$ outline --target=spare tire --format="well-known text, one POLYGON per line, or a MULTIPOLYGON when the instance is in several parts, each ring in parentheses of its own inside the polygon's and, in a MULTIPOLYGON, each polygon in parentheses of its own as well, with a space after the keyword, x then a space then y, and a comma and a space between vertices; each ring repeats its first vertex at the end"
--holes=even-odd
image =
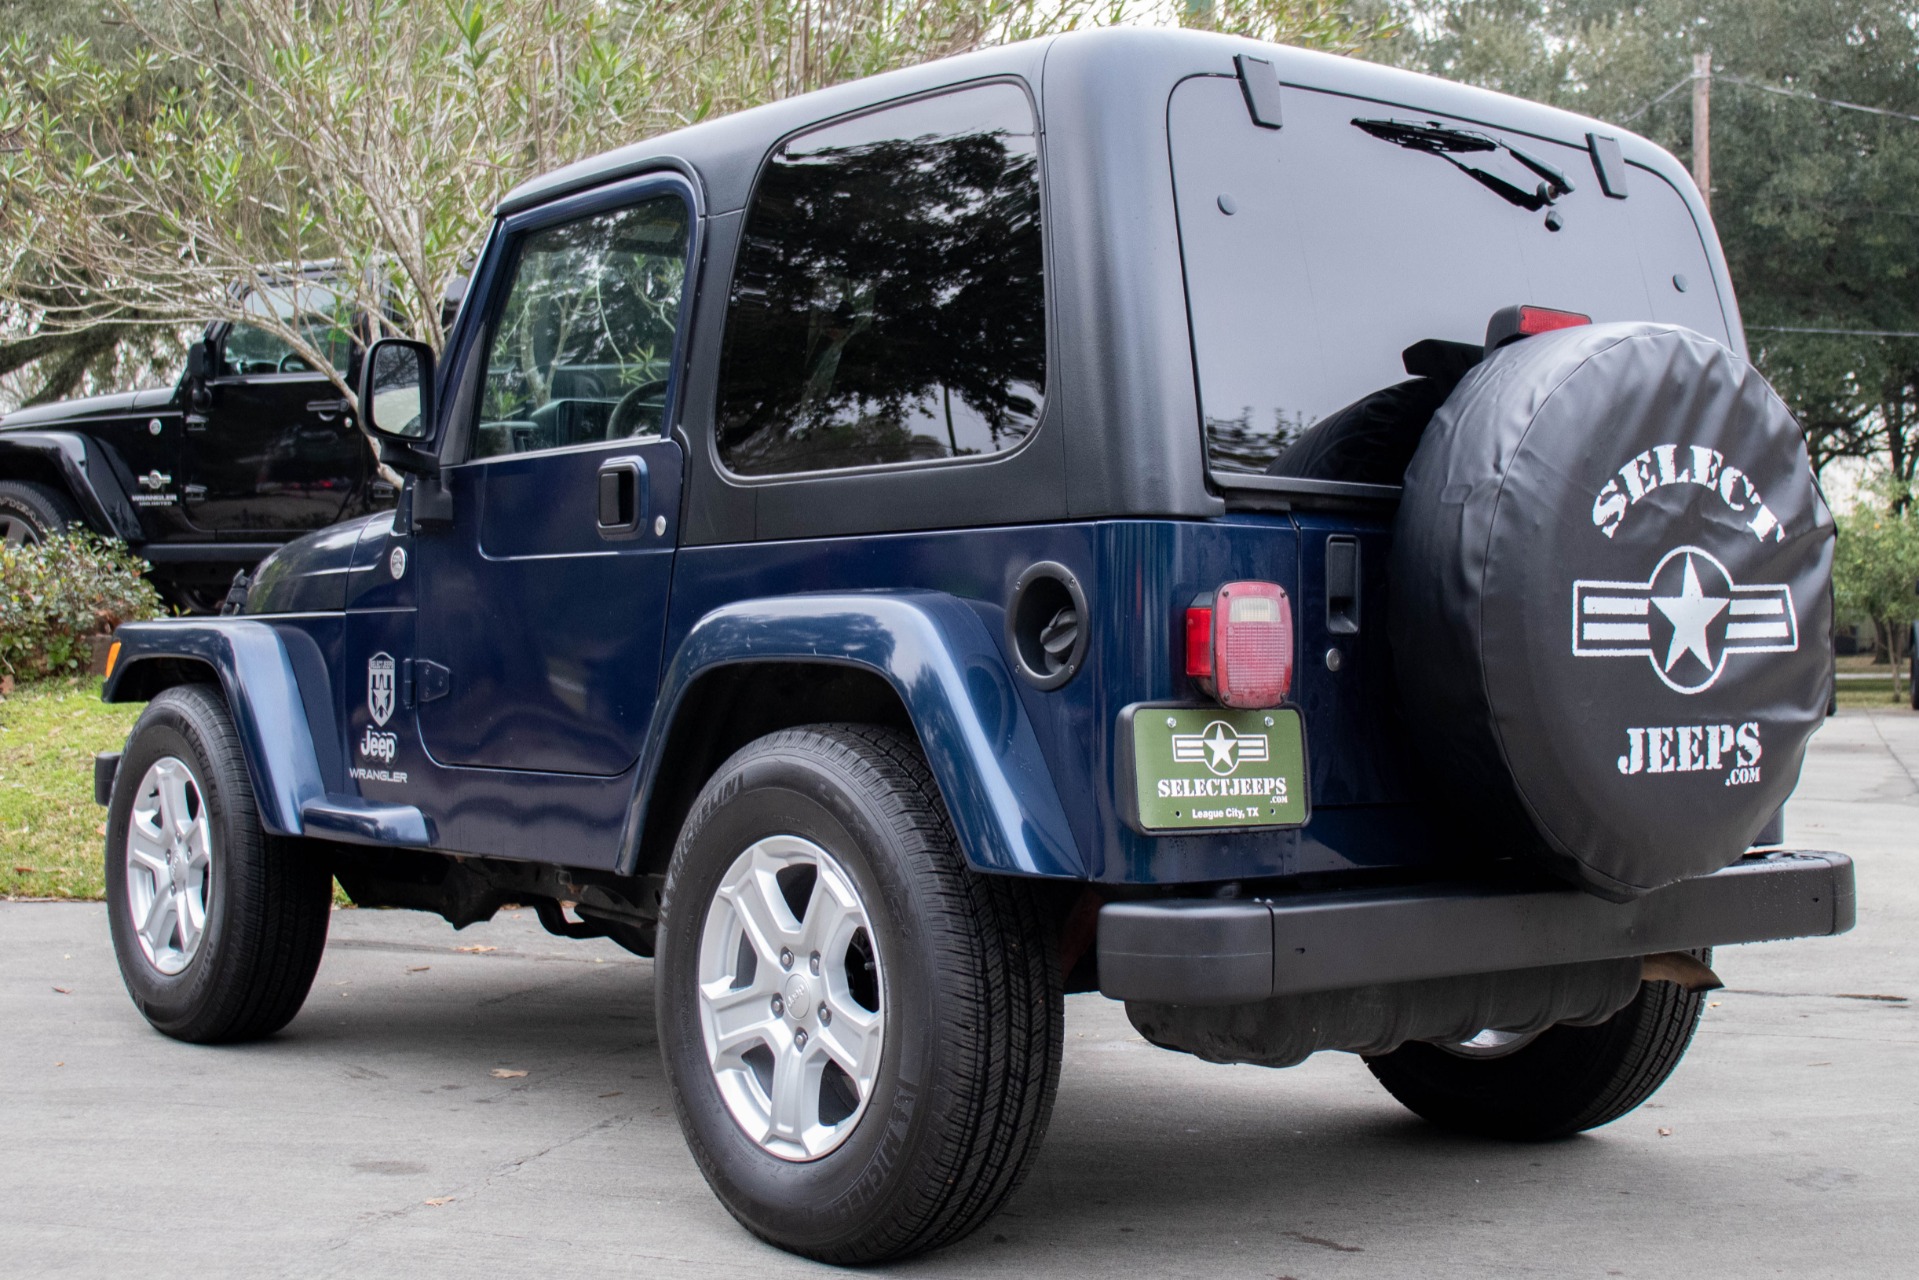
POLYGON ((1796 785, 1806 744, 1826 713, 1830 672, 1832 520, 1815 486, 1801 427, 1758 372, 1724 346, 1686 328, 1619 322, 1544 333, 1494 351, 1464 378, 1430 423, 1407 471, 1392 553, 1389 627, 1397 677, 1419 756, 1473 844, 1536 862, 1600 896, 1619 902, 1736 861, 1796 785))

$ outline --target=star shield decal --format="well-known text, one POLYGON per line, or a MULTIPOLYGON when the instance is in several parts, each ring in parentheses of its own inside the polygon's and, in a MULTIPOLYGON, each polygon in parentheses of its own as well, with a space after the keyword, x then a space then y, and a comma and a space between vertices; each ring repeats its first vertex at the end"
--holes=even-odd
POLYGON ((1582 657, 1645 656, 1662 682, 1683 695, 1700 692, 1717 682, 1731 653, 1795 652, 1797 645, 1796 619, 1789 587, 1782 584, 1738 585, 1722 562, 1701 547, 1681 546, 1665 554, 1646 582, 1576 581, 1573 590, 1573 654, 1582 657))
POLYGON ((1197 734, 1173 734, 1172 739, 1174 760, 1181 763, 1204 763, 1210 772, 1218 776, 1228 776, 1236 772, 1242 763, 1264 762, 1269 758, 1269 738, 1263 734, 1241 734, 1224 721, 1214 720, 1197 734))

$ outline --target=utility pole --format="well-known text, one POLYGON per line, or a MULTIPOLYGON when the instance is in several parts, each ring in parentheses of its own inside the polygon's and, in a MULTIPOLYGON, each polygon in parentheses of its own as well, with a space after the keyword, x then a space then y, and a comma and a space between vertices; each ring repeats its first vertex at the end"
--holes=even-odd
POLYGON ((1709 213, 1711 201, 1710 143, 1711 55, 1708 51, 1694 55, 1692 95, 1692 174, 1709 213))

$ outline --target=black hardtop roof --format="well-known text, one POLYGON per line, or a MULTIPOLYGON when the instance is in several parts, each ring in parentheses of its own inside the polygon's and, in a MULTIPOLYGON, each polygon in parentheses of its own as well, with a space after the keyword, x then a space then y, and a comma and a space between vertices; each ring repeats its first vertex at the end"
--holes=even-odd
MULTIPOLYGON (((507 216, 551 199, 639 173, 670 166, 700 179, 710 214, 743 208, 762 157, 782 138, 818 123, 956 84, 1000 76, 1020 77, 1045 97, 1041 104, 1042 130, 1056 113, 1061 85, 1042 83, 1042 69, 1067 69, 1071 93, 1136 101, 1145 88, 1170 87, 1189 75, 1235 75, 1234 55, 1247 54, 1272 61, 1283 85, 1371 99, 1391 108, 1433 112, 1578 146, 1588 131, 1618 138, 1627 159, 1683 180, 1682 167, 1657 145, 1610 124, 1524 99, 1356 59, 1222 35, 1173 29, 1114 27, 1052 36, 969 53, 837 85, 662 134, 560 168, 525 182, 507 195, 497 211, 507 216)), ((1098 105, 1080 102, 1076 115, 1098 105)))
MULTIPOLYGON (((1048 339, 1045 405, 1039 425, 1019 447, 989 457, 746 479, 724 475, 711 447, 725 306, 697 310, 681 418, 702 433, 688 443, 685 535, 690 544, 1103 517, 1211 518, 1226 511, 1226 484, 1208 474, 1168 134, 1168 110, 1175 88, 1190 77, 1234 77, 1236 54, 1272 61, 1283 86, 1281 106, 1311 91, 1364 99, 1363 115, 1443 116, 1514 137, 1584 147, 1589 130, 1618 138, 1624 158, 1655 171, 1680 193, 1701 229, 1709 225, 1684 169, 1655 145, 1569 112, 1362 61, 1225 36, 1163 29, 1111 28, 1003 46, 856 81, 692 126, 568 166, 521 186, 501 204, 503 216, 647 171, 677 170, 695 181, 708 222, 706 282, 724 290, 743 229, 741 214, 768 153, 783 139, 826 122, 922 94, 999 76, 1021 79, 1039 100, 1044 157, 1048 339)), ((1722 261, 1708 232, 1714 286, 1729 298, 1722 261)), ((1232 482, 1235 495, 1256 479, 1299 492, 1309 482, 1257 477, 1232 482)))

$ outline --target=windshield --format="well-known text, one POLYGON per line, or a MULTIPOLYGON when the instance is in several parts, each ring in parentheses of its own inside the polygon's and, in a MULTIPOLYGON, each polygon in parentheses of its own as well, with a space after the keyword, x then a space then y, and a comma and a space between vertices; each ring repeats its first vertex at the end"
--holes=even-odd
POLYGON ((1651 171, 1632 168, 1625 200, 1604 193, 1582 138, 1574 145, 1353 98, 1288 87, 1283 129, 1263 129, 1251 122, 1237 81, 1206 76, 1183 82, 1172 96, 1169 119, 1176 196, 1209 464, 1215 475, 1270 474, 1307 479, 1394 484, 1426 421, 1473 359, 1493 312, 1519 302, 1583 313, 1598 321, 1652 319, 1684 324, 1725 342, 1729 336, 1701 239, 1679 194, 1651 171))
MULTIPOLYGON (((247 293, 244 305, 246 313, 295 327, 313 348, 327 355, 334 370, 346 374, 354 349, 351 308, 334 290, 318 282, 271 286, 247 293)), ((234 376, 312 371, 312 367, 285 338, 256 324, 242 322, 233 325, 223 345, 223 375, 234 376)))

